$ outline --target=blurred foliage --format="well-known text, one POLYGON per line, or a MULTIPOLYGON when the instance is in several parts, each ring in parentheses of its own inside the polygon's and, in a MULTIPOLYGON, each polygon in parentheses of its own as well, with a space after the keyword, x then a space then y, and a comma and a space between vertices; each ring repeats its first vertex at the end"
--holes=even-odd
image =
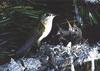
MULTIPOLYGON (((10 28, 16 28, 21 30, 22 27, 23 25, 25 29, 26 26, 26 28, 30 29, 31 32, 33 30, 31 29, 29 28, 31 27, 33 26, 31 25, 29 25, 30 27, 28 28, 28 21, 29 22, 33 23, 33 25, 34 25, 38 24, 35 22, 39 21, 39 20, 41 16, 45 11, 45 9, 43 8, 41 8, 41 6, 37 4, 33 1, 31 5, 30 2, 28 0, 22 1, 24 0, 4 0, 6 1, 1 1, 0 4, 0 32, 2 32, 2 30, 7 30, 9 27, 10 25, 10 28), (15 26, 18 25, 19 23, 19 27, 21 27, 21 28, 19 28, 15 26)), ((23 30, 22 30, 23 32, 25 31, 23 30)), ((26 31, 25 33, 27 33, 26 31)))
POLYGON ((95 3, 85 2, 85 0, 80 0, 82 1, 78 0, 75 0, 78 2, 76 2, 78 6, 79 15, 81 16, 84 23, 84 25, 91 24, 91 25, 95 24, 99 24, 100 14, 100 10, 99 12, 100 6, 100 4, 99 3, 95 3))
POLYGON ((39 4, 36 4, 33 0, 31 4, 31 2, 28 2, 28 0, 3 0, 5 1, 0 1, 0 58, 1 62, 3 62, 2 60, 7 61, 10 59, 8 59, 10 55, 12 57, 16 52, 18 50, 25 44, 26 40, 28 40, 32 35, 34 29, 34 25, 35 27, 39 22, 41 15, 42 15, 47 11, 43 8, 40 7, 44 7, 39 4))
POLYGON ((4 0, 6 1, 1 1, 0 4, 0 19, 1 23, 0 21, 1 24, 4 20, 4 22, 8 20, 9 17, 9 20, 11 16, 15 13, 17 13, 25 15, 28 17, 30 17, 34 19, 35 17, 35 19, 40 17, 40 15, 44 13, 44 8, 40 8, 43 6, 37 5, 39 4, 34 2, 36 1, 32 1, 32 4, 28 3, 31 1, 25 0, 26 1, 20 0, 4 0))

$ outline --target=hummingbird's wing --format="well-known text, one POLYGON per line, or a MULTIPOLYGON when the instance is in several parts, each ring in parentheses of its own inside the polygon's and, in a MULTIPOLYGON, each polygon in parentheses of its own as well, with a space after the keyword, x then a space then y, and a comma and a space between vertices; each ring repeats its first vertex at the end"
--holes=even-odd
POLYGON ((21 50, 20 48, 16 53, 17 55, 22 54, 22 55, 29 52, 30 50, 30 49, 34 48, 32 49, 37 49, 38 48, 37 41, 40 36, 41 36, 43 29, 44 31, 44 26, 42 24, 38 23, 37 26, 34 26, 34 29, 32 34, 30 38, 27 40, 26 41, 22 47, 21 46, 21 50))

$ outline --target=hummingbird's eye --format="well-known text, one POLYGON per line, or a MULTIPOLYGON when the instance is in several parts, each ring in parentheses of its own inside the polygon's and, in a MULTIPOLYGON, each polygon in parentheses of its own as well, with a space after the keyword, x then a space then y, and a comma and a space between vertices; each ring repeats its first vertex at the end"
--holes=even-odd
POLYGON ((75 32, 79 30, 75 29, 75 32))
POLYGON ((47 13, 46 12, 46 16, 49 16, 51 14, 47 13))

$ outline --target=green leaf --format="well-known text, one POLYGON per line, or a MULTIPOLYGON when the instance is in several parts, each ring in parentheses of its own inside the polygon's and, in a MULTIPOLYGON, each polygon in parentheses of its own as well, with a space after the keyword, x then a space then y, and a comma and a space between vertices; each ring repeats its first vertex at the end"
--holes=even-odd
POLYGON ((89 15, 91 22, 92 20, 94 24, 97 24, 97 21, 94 15, 90 12, 89 11, 89 15))
POLYGON ((36 10, 32 8, 34 7, 28 6, 18 6, 14 7, 11 9, 21 13, 26 15, 32 18, 39 18, 42 13, 43 15, 44 11, 42 10, 36 10))

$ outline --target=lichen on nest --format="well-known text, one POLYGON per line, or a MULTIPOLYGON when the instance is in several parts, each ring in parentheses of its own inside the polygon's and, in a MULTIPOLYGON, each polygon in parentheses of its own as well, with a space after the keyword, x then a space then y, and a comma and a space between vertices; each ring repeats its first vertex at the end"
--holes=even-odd
POLYGON ((79 63, 80 64, 84 63, 84 60, 88 59, 89 55, 90 57, 90 52, 92 52, 92 50, 96 48, 98 50, 95 50, 99 55, 98 49, 99 51, 100 49, 100 47, 98 46, 94 47, 90 47, 87 43, 79 44, 72 46, 71 47, 71 42, 69 42, 67 46, 66 44, 66 47, 62 45, 54 45, 46 44, 46 43, 42 45, 40 51, 37 51, 39 52, 35 54, 37 55, 34 55, 30 58, 22 58, 18 60, 11 59, 10 63, 5 64, 0 66, 1 68, 0 70, 5 71, 25 71, 23 70, 28 71, 65 71, 69 69, 70 71, 71 66, 70 68, 71 62, 71 57, 70 59, 71 55, 73 58, 74 64, 76 67, 79 63), (13 66, 15 67, 12 67, 13 66))

